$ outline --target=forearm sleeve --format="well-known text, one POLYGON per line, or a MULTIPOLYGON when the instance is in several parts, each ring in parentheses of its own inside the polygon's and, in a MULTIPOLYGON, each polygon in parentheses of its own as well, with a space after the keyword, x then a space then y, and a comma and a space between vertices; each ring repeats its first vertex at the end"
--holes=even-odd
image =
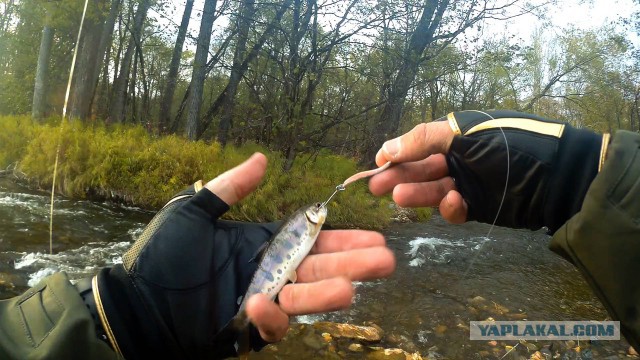
POLYGON ((621 331, 627 339, 636 349, 640 349, 640 283, 637 279, 640 275, 640 134, 623 131, 618 131, 614 137, 602 170, 593 181, 586 195, 581 210, 554 234, 550 248, 571 262, 579 269, 614 320, 621 321, 621 331))
POLYGON ((20 296, 11 299, 0 301, 0 359, 117 359, 116 355, 106 343, 97 338, 92 318, 89 312, 76 289, 68 280, 66 274, 58 273, 49 277, 20 296))

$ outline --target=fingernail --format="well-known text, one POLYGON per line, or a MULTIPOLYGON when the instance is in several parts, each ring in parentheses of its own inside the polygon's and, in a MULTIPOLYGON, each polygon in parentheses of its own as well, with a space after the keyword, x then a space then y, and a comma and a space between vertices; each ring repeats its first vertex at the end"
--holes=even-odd
POLYGON ((400 151, 401 147, 400 139, 396 138, 388 141, 384 143, 382 149, 389 155, 393 158, 397 157, 400 151))
POLYGON ((453 206, 449 198, 450 197, 450 193, 447 193, 447 195, 445 197, 446 202, 449 207, 452 208, 453 206))

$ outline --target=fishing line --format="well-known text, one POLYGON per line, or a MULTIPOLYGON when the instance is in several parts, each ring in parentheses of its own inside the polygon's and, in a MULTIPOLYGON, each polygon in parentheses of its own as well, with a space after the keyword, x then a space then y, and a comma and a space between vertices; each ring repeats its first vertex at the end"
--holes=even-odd
MULTIPOLYGON (((510 173, 510 155, 508 141, 505 133, 502 128, 503 127, 497 126, 501 132, 505 142, 506 151, 507 159, 507 168, 505 184, 503 194, 495 217, 486 236, 484 236, 488 239, 498 219, 502 209, 508 188, 508 185, 510 173)), ((460 281, 464 280, 475 263, 475 262, 481 253, 480 249, 481 250, 484 245, 483 242, 478 250, 478 254, 472 257, 471 261, 469 265, 465 271, 460 281)), ((489 117, 490 119, 495 120, 491 115, 483 111, 475 110, 466 110, 472 112, 477 112, 485 115, 489 117)))
MULTIPOLYGON (((485 237, 488 239, 498 219, 502 209, 507 193, 510 174, 510 155, 508 141, 505 133, 502 127, 498 126, 498 127, 501 132, 505 142, 506 151, 507 159, 507 168, 506 175, 505 184, 501 200, 495 217, 485 237)), ((478 253, 474 256, 473 256, 469 265, 465 271, 462 277, 459 281, 465 280, 469 272, 482 252, 481 251, 486 241, 482 243, 478 249, 478 253)), ((513 347, 506 352, 500 359, 501 360, 503 359, 514 350, 515 350, 520 343, 516 343, 513 347)), ((477 112, 485 115, 489 117, 490 119, 495 120, 491 115, 485 112, 477 110, 469 110, 467 111, 477 112)))
POLYGON ((63 108, 61 121, 59 131, 60 135, 58 139, 52 179, 50 215, 49 233, 50 237, 49 246, 50 254, 53 254, 53 221, 54 199, 55 187, 58 163, 59 163, 59 155, 61 144, 61 140, 63 133, 64 123, 66 116, 71 85, 72 83, 75 66, 82 30, 88 5, 88 0, 85 1, 83 10, 76 43, 74 49, 66 91, 63 108))

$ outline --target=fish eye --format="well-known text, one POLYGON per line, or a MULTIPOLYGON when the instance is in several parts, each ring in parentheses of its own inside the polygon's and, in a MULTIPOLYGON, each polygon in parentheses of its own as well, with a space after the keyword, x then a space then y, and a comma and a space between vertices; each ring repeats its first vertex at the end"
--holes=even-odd
POLYGON ((321 202, 320 204, 319 202, 315 204, 316 209, 317 208, 320 208, 321 206, 321 202))

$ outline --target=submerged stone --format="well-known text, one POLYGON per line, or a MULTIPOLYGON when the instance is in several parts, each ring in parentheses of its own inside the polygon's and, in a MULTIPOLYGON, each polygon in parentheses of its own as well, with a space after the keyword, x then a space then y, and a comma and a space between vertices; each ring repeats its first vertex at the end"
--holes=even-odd
POLYGON ((362 326, 347 324, 343 324, 328 322, 319 322, 312 325, 314 328, 321 332, 330 334, 332 336, 338 338, 346 338, 369 342, 378 342, 382 339, 383 331, 372 326, 362 326))

